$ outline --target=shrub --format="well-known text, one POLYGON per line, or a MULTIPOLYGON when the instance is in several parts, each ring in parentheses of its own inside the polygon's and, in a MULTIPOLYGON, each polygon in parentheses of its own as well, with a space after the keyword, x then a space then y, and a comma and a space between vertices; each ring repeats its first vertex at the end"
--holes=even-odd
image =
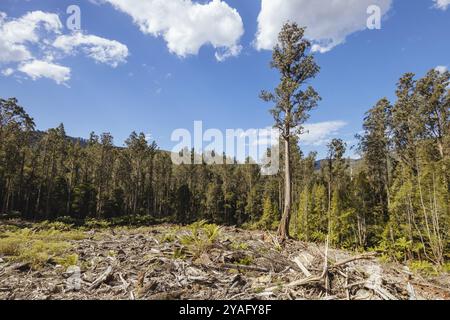
POLYGON ((411 261, 409 264, 410 269, 417 272, 423 273, 427 275, 437 274, 437 272, 434 265, 427 261, 411 261))
POLYGON ((182 245, 193 247, 194 255, 198 256, 205 251, 218 240, 221 234, 221 228, 214 224, 208 224, 205 220, 191 224, 188 228, 188 233, 184 234, 180 239, 182 245))
POLYGON ((111 227, 111 223, 105 220, 90 219, 86 219, 84 225, 86 228, 91 229, 105 229, 111 227))
MULTIPOLYGON (((27 263, 34 269, 39 269, 50 261, 66 266, 77 264, 78 257, 70 253, 71 244, 67 241, 80 240, 85 237, 83 233, 77 230, 71 231, 62 231, 54 229, 55 225, 45 230, 40 230, 22 229, 14 231, 10 231, 3 233, 0 239, 0 254, 6 257, 11 261, 27 263)), ((46 228, 49 225, 45 224, 46 228)))
POLYGON ((70 266, 73 266, 78 264, 78 258, 79 258, 77 254, 71 254, 61 257, 55 257, 54 260, 57 264, 64 266, 66 268, 70 266))
POLYGON ((21 244, 17 239, 7 238, 3 238, 5 239, 0 239, 0 255, 7 256, 12 256, 16 255, 20 252, 20 248, 21 244))
POLYGON ((29 263, 33 269, 38 269, 42 267, 53 258, 61 257, 63 259, 67 258, 65 254, 70 247, 69 243, 61 242, 48 242, 40 240, 36 240, 26 244, 21 250, 19 254, 12 259, 17 261, 29 263))
POLYGON ((74 228, 73 224, 68 224, 64 222, 59 221, 51 222, 47 221, 43 221, 35 226, 35 229, 38 230, 52 230, 65 231, 69 231, 74 228))
POLYGON ((76 219, 69 216, 67 216, 57 217, 56 221, 59 222, 63 223, 67 225, 74 225, 78 223, 76 222, 80 222, 76 220, 76 219))

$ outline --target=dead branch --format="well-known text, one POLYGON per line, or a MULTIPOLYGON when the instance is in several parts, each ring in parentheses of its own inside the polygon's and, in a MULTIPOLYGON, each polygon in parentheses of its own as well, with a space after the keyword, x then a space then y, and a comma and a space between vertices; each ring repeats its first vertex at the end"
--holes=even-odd
POLYGON ((112 272, 113 269, 112 266, 108 266, 108 267, 104 273, 98 278, 93 282, 89 288, 89 290, 92 290, 98 288, 101 284, 107 280, 112 272))
POLYGON ((362 260, 374 259, 377 255, 377 253, 367 253, 347 259, 336 263, 332 266, 329 268, 331 269, 339 267, 344 265, 355 261, 362 260))
POLYGON ((224 263, 226 264, 222 264, 217 268, 230 269, 245 270, 250 271, 265 272, 269 272, 270 270, 266 268, 262 267, 247 265, 242 265, 228 264, 224 263))
POLYGON ((304 265, 301 261, 299 257, 297 257, 293 260, 303 273, 307 278, 312 276, 312 275, 304 265))

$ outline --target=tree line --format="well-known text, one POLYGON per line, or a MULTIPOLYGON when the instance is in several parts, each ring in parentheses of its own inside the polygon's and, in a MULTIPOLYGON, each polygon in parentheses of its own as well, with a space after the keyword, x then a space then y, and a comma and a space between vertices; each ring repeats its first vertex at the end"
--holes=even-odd
POLYGON ((358 150, 362 160, 355 162, 345 158, 347 144, 339 138, 329 142, 327 158, 318 164, 317 153, 303 154, 299 146, 299 134, 310 110, 318 105, 320 97, 312 87, 303 86, 320 71, 309 51, 310 43, 303 38, 304 30, 293 24, 286 24, 280 34, 279 42, 273 53, 272 66, 280 72, 280 84, 272 93, 264 91, 261 97, 275 106, 271 111, 277 128, 281 130, 280 144, 282 168, 278 175, 261 176, 261 168, 250 160, 243 164, 203 165, 173 165, 169 152, 161 151, 155 141, 148 141, 145 134, 132 132, 123 147, 116 147, 110 133, 91 134, 88 140, 68 138, 63 125, 45 132, 37 131, 33 120, 15 98, 0 99, 0 212, 7 216, 20 215, 23 219, 40 220, 70 219, 83 220, 88 218, 103 219, 142 218, 146 221, 184 223, 205 220, 216 223, 279 231, 280 238, 294 237, 301 240, 322 242, 327 239, 333 246, 354 249, 377 249, 398 260, 419 259, 442 265, 447 261, 450 253, 450 152, 449 95, 450 73, 431 70, 421 79, 410 73, 403 75, 397 85, 395 102, 382 97, 367 113, 363 123, 363 131, 358 137, 358 150))

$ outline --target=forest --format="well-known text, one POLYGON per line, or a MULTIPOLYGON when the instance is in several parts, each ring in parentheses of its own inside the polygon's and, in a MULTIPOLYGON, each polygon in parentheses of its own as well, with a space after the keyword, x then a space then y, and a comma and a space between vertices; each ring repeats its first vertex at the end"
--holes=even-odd
POLYGON ((280 34, 278 46, 274 50, 271 66, 280 72, 280 85, 273 93, 262 91, 261 98, 274 106, 271 111, 277 128, 281 130, 282 167, 278 175, 262 176, 260 167, 252 162, 217 165, 173 165, 169 152, 160 149, 156 141, 148 141, 145 134, 132 132, 122 148, 116 145, 110 133, 92 133, 88 139, 68 137, 63 124, 44 132, 38 131, 32 117, 16 98, 4 97, 0 100, 0 212, 3 218, 14 217, 32 221, 60 221, 72 223, 93 220, 113 224, 149 224, 170 223, 184 225, 203 220, 220 225, 262 230, 278 230, 281 237, 320 243, 328 240, 331 247, 355 250, 370 250, 380 252, 388 258, 400 262, 415 260, 442 266, 450 259, 450 147, 449 96, 450 72, 431 70, 422 77, 407 72, 392 86, 396 97, 394 102, 382 97, 373 106, 369 106, 358 139, 357 151, 361 159, 351 160, 345 157, 347 145, 341 138, 329 142, 327 159, 318 159, 316 153, 304 154, 299 145, 301 136, 297 134, 308 119, 309 111, 320 106, 319 94, 305 85, 321 71, 308 50, 311 44, 303 38, 303 29, 295 25, 286 25, 280 34))

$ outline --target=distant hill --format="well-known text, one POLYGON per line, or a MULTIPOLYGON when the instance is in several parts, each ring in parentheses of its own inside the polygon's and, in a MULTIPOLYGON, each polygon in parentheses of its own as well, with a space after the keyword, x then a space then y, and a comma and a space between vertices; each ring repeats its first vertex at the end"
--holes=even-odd
MULTIPOLYGON (((66 139, 71 142, 79 142, 82 147, 83 147, 87 146, 88 142, 88 140, 83 138, 76 137, 66 136, 66 139)), ((40 141, 43 137, 46 134, 44 133, 46 132, 37 130, 33 134, 33 138, 34 142, 40 141)))

